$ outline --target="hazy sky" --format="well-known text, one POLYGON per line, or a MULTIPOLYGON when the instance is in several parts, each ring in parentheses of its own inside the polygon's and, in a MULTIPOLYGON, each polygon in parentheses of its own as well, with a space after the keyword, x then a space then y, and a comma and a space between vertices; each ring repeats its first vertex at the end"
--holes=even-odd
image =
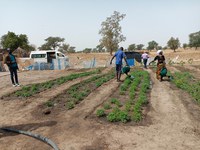
POLYGON ((131 44, 145 44, 146 47, 148 42, 154 40, 162 46, 165 46, 170 37, 178 37, 181 43, 188 43, 188 34, 195 32, 200 31, 200 0, 0 0, 0 37, 10 31, 11 31, 17 34, 25 34, 28 36, 30 44, 34 44, 38 47, 46 41, 43 40, 50 36, 58 36, 64 38, 66 43, 76 47, 76 50, 81 50, 85 48, 95 48, 99 43, 99 39, 102 37, 98 34, 101 27, 101 23, 106 20, 106 18, 112 15, 115 10, 123 14, 127 14, 123 21, 121 21, 122 31, 123 35, 127 38, 125 42, 120 43, 120 46, 124 46, 125 49, 131 44))

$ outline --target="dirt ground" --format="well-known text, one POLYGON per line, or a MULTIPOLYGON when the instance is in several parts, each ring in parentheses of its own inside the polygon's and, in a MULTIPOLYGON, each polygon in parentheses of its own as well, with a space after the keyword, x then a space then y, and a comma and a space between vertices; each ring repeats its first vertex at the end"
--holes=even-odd
MULTIPOLYGON (((150 69, 146 69, 150 73, 152 84, 152 90, 150 94, 149 110, 145 119, 149 120, 144 124, 133 125, 120 123, 115 124, 102 122, 88 116, 94 113, 94 109, 100 105, 114 93, 117 87, 121 84, 114 79, 102 85, 88 96, 72 110, 65 111, 61 111, 55 115, 35 115, 39 105, 58 95, 71 86, 89 77, 84 77, 70 81, 56 88, 44 91, 37 95, 26 100, 17 100, 7 101, 0 99, 0 127, 10 127, 36 133, 49 138, 56 143, 61 150, 147 150, 200 150, 200 108, 199 104, 195 103, 189 95, 181 90, 176 88, 173 84, 167 81, 161 82, 156 79, 154 72, 150 69)), ((35 139, 22 135, 7 133, 0 130, 0 150, 51 150, 49 146, 35 139)), ((61 71, 37 71, 23 72, 19 73, 20 82, 24 85, 41 82, 53 79, 79 71, 84 72, 85 70, 75 70, 70 69, 61 71)), ((178 51, 174 54, 172 51, 166 52, 166 58, 176 58, 178 54, 184 60, 189 59, 188 56, 193 58, 197 64, 200 62, 200 51, 191 50, 186 52, 178 51)), ((22 87, 12 87, 10 83, 9 75, 4 75, 0 77, 0 97, 1 97, 22 87)), ((172 71, 180 71, 187 70, 194 74, 199 81, 200 68, 195 64, 187 64, 182 67, 168 66, 172 71)), ((83 60, 92 58, 95 54, 75 54, 71 62, 75 65, 79 63, 75 58, 83 60)), ((95 57, 99 59, 102 57, 102 64, 108 60, 110 56, 101 54, 95 57)), ((155 56, 155 52, 151 52, 151 57, 155 56)))

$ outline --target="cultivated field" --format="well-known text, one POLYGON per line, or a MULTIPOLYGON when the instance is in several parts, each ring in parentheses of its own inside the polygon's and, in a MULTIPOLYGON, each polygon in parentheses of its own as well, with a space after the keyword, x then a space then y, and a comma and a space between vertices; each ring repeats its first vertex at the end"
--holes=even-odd
MULTIPOLYGON (((151 66, 147 69, 143 69, 140 65, 131 68, 131 74, 136 78, 130 79, 122 75, 123 82, 116 82, 114 71, 112 66, 107 65, 111 57, 109 54, 69 54, 70 64, 74 68, 60 71, 27 71, 18 73, 20 82, 23 86, 19 87, 12 87, 10 82, 9 75, 0 76, 0 123, 0 127, 6 127, 13 128, 39 134, 48 138, 55 142, 61 150, 176 150, 200 150, 200 66, 200 50, 178 50, 174 53, 171 49, 163 52, 167 60, 171 64, 167 65, 169 75, 174 77, 170 80, 166 77, 163 82, 158 81, 155 76, 155 66, 151 66), (82 67, 82 62, 95 58, 97 62, 98 68, 90 69, 77 69, 82 67)), ((33 138, 18 134, 5 132, 0 130, 0 150, 51 150, 50 146, 33 138)), ((151 57, 155 57, 155 51, 150 52, 151 57)))

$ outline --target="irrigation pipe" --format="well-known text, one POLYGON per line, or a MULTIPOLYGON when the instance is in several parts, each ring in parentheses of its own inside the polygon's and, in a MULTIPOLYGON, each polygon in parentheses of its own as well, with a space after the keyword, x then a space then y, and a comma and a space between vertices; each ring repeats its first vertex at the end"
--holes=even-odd
POLYGON ((48 144, 49 145, 55 150, 59 150, 59 149, 55 143, 49 139, 38 134, 34 134, 30 132, 26 131, 19 130, 11 128, 0 128, 2 130, 9 132, 13 132, 29 136, 41 141, 48 144))

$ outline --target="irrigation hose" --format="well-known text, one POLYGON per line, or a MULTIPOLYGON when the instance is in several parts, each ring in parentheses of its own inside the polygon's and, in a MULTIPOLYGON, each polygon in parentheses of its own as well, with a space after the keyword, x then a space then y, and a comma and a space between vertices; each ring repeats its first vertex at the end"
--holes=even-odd
POLYGON ((3 130, 9 132, 13 132, 21 134, 32 137, 43 142, 48 144, 49 145, 55 150, 59 150, 59 149, 55 143, 49 139, 38 134, 34 134, 30 132, 26 131, 19 130, 11 128, 0 128, 0 130, 3 130))

